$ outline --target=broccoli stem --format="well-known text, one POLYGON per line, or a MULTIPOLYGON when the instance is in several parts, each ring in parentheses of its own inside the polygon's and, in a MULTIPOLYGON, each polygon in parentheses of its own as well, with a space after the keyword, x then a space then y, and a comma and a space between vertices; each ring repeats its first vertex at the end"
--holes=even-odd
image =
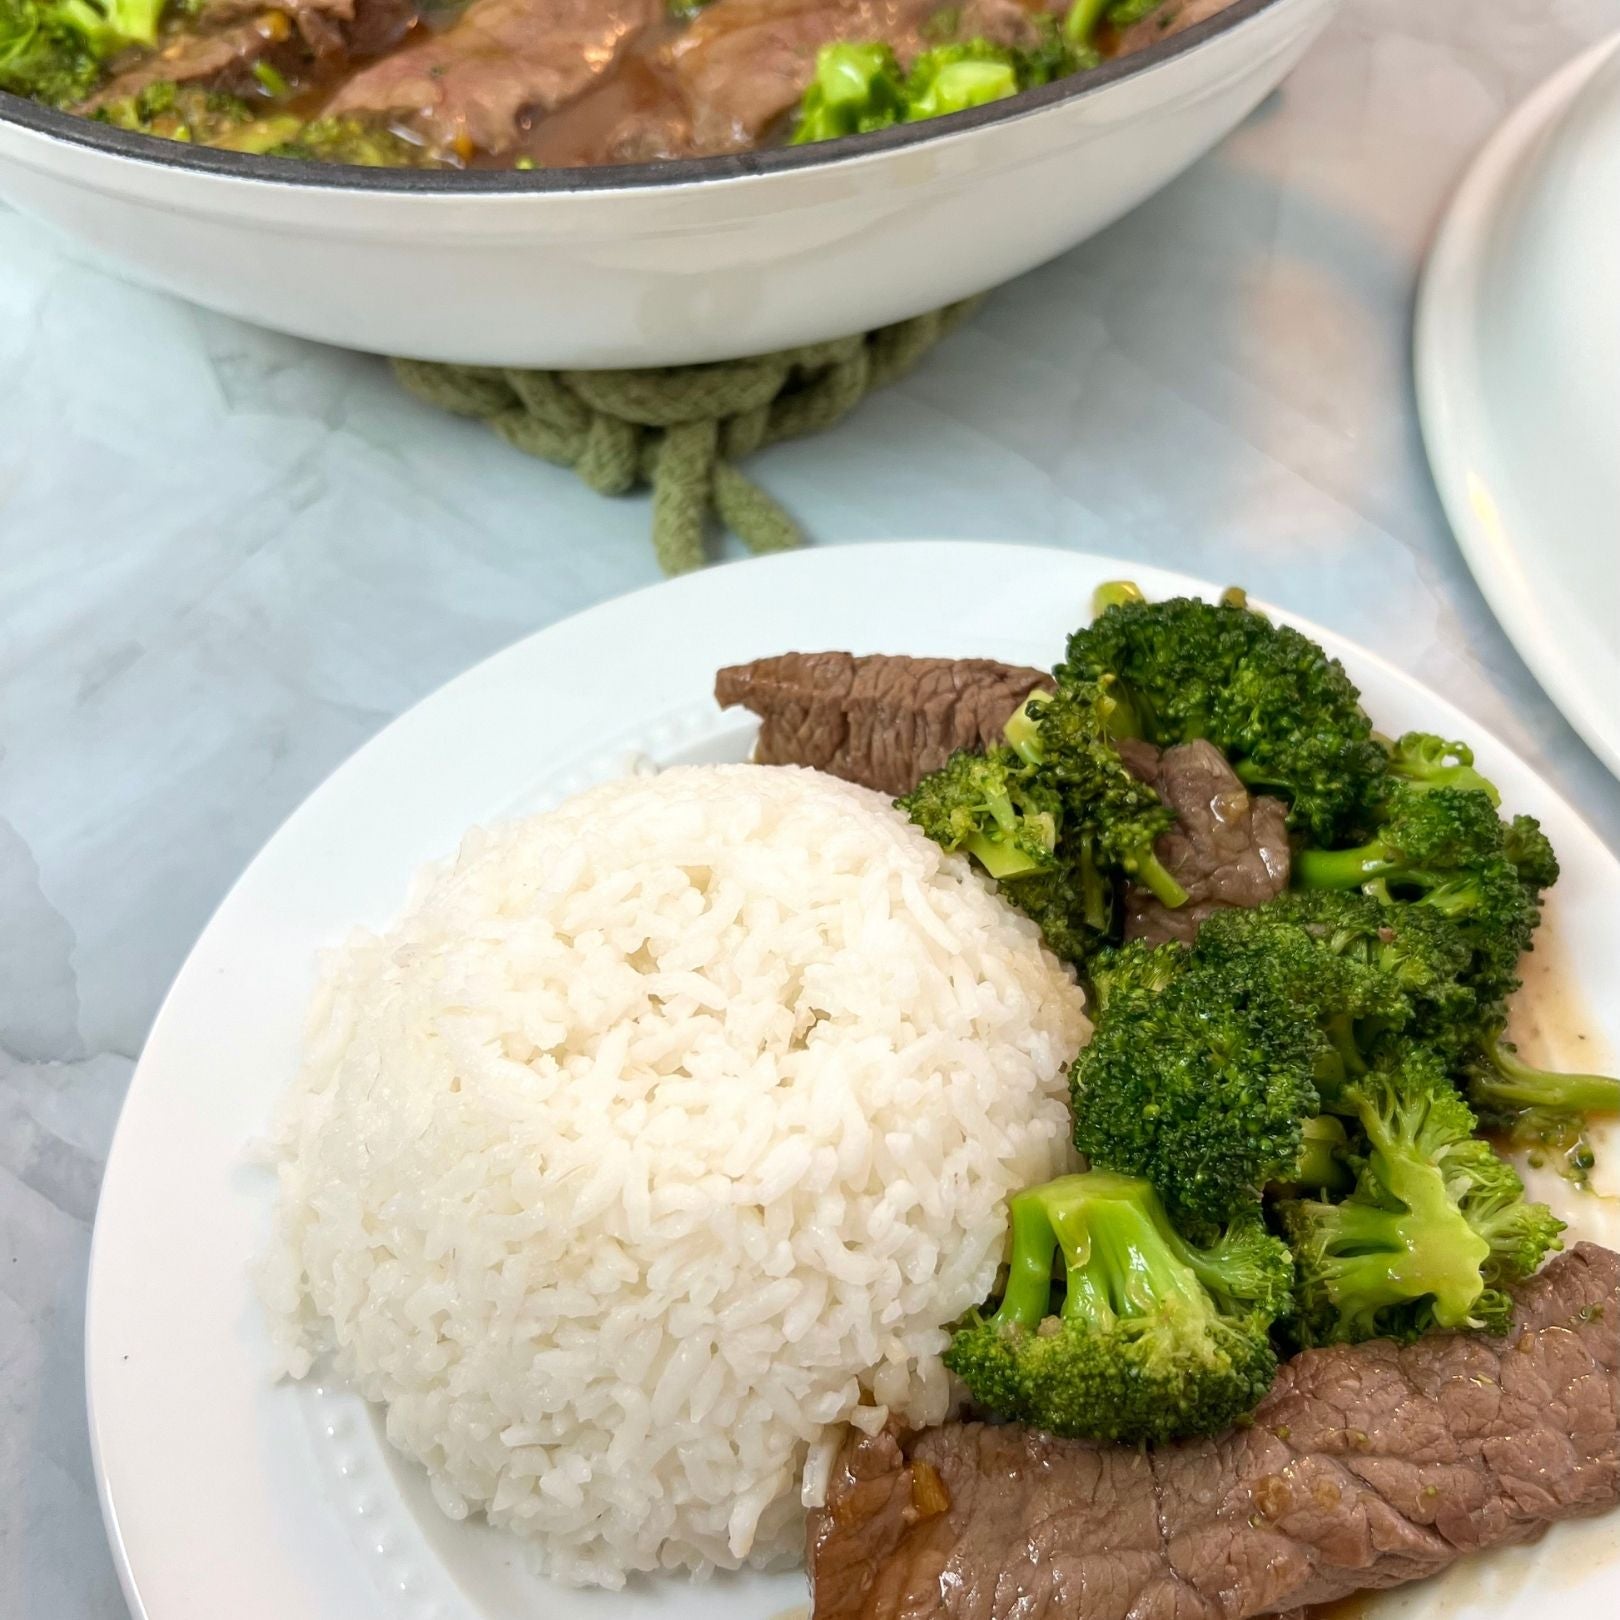
MULTIPOLYGON (((1092 615, 1094 619, 1112 607, 1146 601, 1143 591, 1133 582, 1128 580, 1116 580, 1103 583, 1096 588, 1092 601, 1092 615)), ((1078 0, 1075 8, 1069 13, 1069 25, 1073 24, 1076 15, 1086 4, 1088 0, 1078 0)), ((1096 9, 1101 11, 1101 4, 1096 9)))
POLYGON ((1040 864, 1030 855, 1011 844, 997 842, 981 833, 972 833, 961 846, 986 869, 990 875, 999 881, 1015 878, 1041 869, 1040 864))
POLYGON ((1080 1196, 1083 1177, 1073 1176, 1015 1195, 1010 1201, 1011 1248, 1008 1275, 1002 1299, 990 1322, 998 1328, 1013 1326, 1033 1330, 1049 1313, 1053 1281, 1053 1266, 1059 1239, 1048 1210, 1067 1192, 1080 1196))
MULTIPOLYGON (((1293 868, 1293 886, 1309 889, 1347 890, 1358 888, 1374 880, 1388 878, 1395 870, 1386 848, 1376 840, 1369 844, 1341 850, 1305 849, 1294 855, 1293 868)), ((1245 780, 1243 769, 1239 766, 1236 773, 1245 780)))
POLYGON ((1347 1144, 1347 1135, 1340 1121, 1329 1114, 1305 1119, 1302 1126, 1302 1145, 1299 1163, 1288 1185, 1309 1189, 1337 1191, 1348 1190, 1354 1180, 1342 1157, 1347 1144))
POLYGON ((1039 721, 1028 712, 1031 700, 1046 697, 1045 689, 1037 688, 1018 707, 1004 725, 1003 732, 1006 741, 1027 764, 1039 766, 1042 762, 1039 721))
POLYGON ((1499 1040, 1481 1053, 1482 1067, 1474 1072, 1473 1091, 1481 1101, 1499 1108, 1529 1108, 1560 1113, 1587 1114, 1620 1112, 1620 1079, 1592 1073, 1563 1073, 1539 1068, 1522 1060, 1510 1044, 1499 1040))
POLYGON ((1490 1255, 1490 1245, 1471 1228, 1452 1199, 1442 1168, 1391 1135, 1375 1107, 1363 1106, 1360 1115, 1372 1145, 1372 1162, 1378 1183, 1405 1209, 1401 1213, 1348 1201, 1341 1205, 1340 1244, 1345 1266, 1363 1276, 1372 1294, 1380 1278, 1394 1283, 1402 1296, 1411 1299, 1432 1295, 1435 1323, 1446 1329, 1464 1328, 1473 1322, 1473 1308, 1483 1291, 1482 1267, 1490 1255))
POLYGON ((1145 887, 1167 908, 1175 909, 1187 904, 1189 897, 1187 892, 1161 863, 1150 848, 1144 847, 1132 852, 1125 860, 1125 867, 1135 881, 1145 887))

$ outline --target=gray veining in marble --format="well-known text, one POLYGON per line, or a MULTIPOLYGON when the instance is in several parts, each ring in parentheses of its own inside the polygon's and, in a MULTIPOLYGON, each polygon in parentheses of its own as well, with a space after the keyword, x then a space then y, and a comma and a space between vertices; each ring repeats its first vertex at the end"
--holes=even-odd
MULTIPOLYGON (((486 653, 563 615, 654 578, 644 500, 610 501, 399 394, 381 364, 268 334, 119 283, 32 223, 0 210, 0 1208, 0 1614, 8 1620, 109 1620, 124 1613, 95 1504, 80 1377, 83 1282, 97 1182, 121 1095, 164 987, 229 882, 282 817, 343 757, 401 709, 486 653)), ((1423 464, 1408 375, 1409 309, 1424 247, 1466 158, 1514 100, 1553 67, 1620 23, 1620 0, 1354 0, 1287 86, 1203 164, 1106 235, 1003 292, 915 376, 823 439, 769 451, 753 468, 825 545, 886 536, 996 536, 1102 550, 1238 581, 1383 651, 1516 745, 1619 845, 1620 791, 1558 717, 1497 630, 1450 540, 1423 464)))

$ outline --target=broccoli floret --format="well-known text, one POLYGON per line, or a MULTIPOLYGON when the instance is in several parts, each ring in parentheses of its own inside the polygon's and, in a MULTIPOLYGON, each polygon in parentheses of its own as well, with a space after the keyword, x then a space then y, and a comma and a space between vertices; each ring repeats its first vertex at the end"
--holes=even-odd
POLYGON ((986 755, 957 751, 943 768, 929 775, 896 803, 927 836, 946 849, 967 851, 997 880, 1055 868, 1061 800, 1055 787, 1010 747, 1001 747, 986 755))
POLYGON ((434 167, 439 161, 425 146, 410 140, 380 122, 352 116, 316 118, 263 148, 266 155, 369 167, 434 167))
POLYGON ((893 51, 885 44, 840 42, 824 46, 818 51, 813 77, 803 96, 792 144, 803 144, 881 129, 902 121, 906 113, 905 76, 893 51))
POLYGON ((1432 890, 1491 861, 1505 861, 1503 827, 1489 798, 1481 792, 1443 787, 1423 788, 1400 782, 1391 787, 1374 838, 1353 848, 1308 848, 1298 853, 1293 866, 1293 882, 1304 888, 1355 889, 1377 882, 1390 892, 1432 890))
POLYGON ((1203 967, 1194 962, 1155 996, 1133 996, 1105 1012, 1070 1072, 1075 1144, 1093 1165, 1149 1179, 1179 1219, 1218 1225, 1252 1204, 1267 1184, 1291 1181, 1298 1172, 1304 1143, 1303 1122, 1320 1111, 1317 1078, 1333 1054, 1315 1020, 1301 1016, 1281 979, 1262 964, 1203 967))
POLYGON ((1560 873, 1559 864, 1550 842, 1535 818, 1519 814, 1506 824, 1503 834, 1503 851, 1516 870, 1520 879, 1539 901, 1544 892, 1555 885, 1560 873))
POLYGON ((936 843, 973 854, 1002 885, 1003 895, 1037 922, 1050 949, 1080 964, 1111 934, 1115 914, 1116 876, 1144 884, 1169 907, 1185 903, 1186 893, 1154 854, 1154 841, 1172 826, 1174 818, 1149 787, 1131 776, 1108 741, 1104 724, 1109 702, 1101 688, 1093 684, 1052 694, 1034 693, 1006 724, 1007 744, 981 756, 961 752, 896 803, 936 843))
POLYGON ((1388 770, 1392 777, 1419 787, 1444 787, 1479 791, 1487 796, 1494 807, 1500 805, 1500 794, 1496 787, 1475 768, 1472 750, 1461 741, 1448 741, 1432 734, 1409 732, 1388 746, 1388 770))
POLYGON ((83 99, 99 82, 107 59, 128 46, 155 44, 165 0, 0 0, 0 89, 55 105, 68 105, 83 99))
POLYGON ((1186 904, 1187 894, 1154 853, 1155 840, 1175 825, 1173 815, 1149 786, 1131 775, 1108 740, 1106 725, 1114 704, 1103 686, 1086 682, 1051 693, 1034 692, 1008 722, 1007 734, 1013 746, 1059 788, 1064 803, 1066 836, 1086 842, 1101 865, 1121 871, 1171 908, 1186 904))
POLYGON ((1206 738, 1224 753, 1246 785, 1286 799, 1291 823, 1321 843, 1362 832, 1385 790, 1385 755, 1374 740, 1356 690, 1339 664, 1303 635, 1251 611, 1241 593, 1230 593, 1215 605, 1187 597, 1154 604, 1116 586, 1099 595, 1100 612, 1092 624, 1071 636, 1059 684, 1114 678, 1111 693, 1118 707, 1109 721, 1114 734, 1141 736, 1161 746, 1206 738))
POLYGON ((940 116, 1011 96, 1021 88, 1018 54, 981 38, 936 47, 918 55, 905 84, 906 109, 904 118, 909 122, 940 116))
POLYGON ((1063 29, 1066 38, 1075 46, 1090 46, 1100 28, 1105 24, 1116 29, 1127 28, 1144 19, 1160 8, 1165 0, 1075 0, 1065 17, 1063 29))
POLYGON ((1359 1077, 1340 1093, 1334 1106, 1357 1124, 1364 1147, 1347 1158, 1355 1176, 1354 1190, 1341 1200, 1285 1199, 1276 1208, 1294 1252, 1299 1277, 1293 1331, 1301 1343, 1353 1342, 1378 1335, 1411 1339, 1434 1327, 1502 1329, 1508 1317, 1504 1287, 1532 1273, 1557 1242, 1563 1225, 1543 1206, 1526 1202, 1516 1173, 1474 1134, 1477 1121, 1435 1057, 1415 1048, 1359 1077))
POLYGON ((988 1318, 975 1315, 957 1329, 944 1359, 982 1405, 999 1415, 1032 1423, 1057 1434, 1115 1441, 1157 1441, 1221 1431, 1255 1407, 1273 1381, 1277 1363, 1267 1331, 1289 1296, 1292 1266, 1286 1249, 1266 1233, 1255 1209, 1246 1210, 1204 1247, 1179 1234, 1150 1185, 1138 1179, 1093 1170, 1020 1193, 1011 1202, 1012 1245, 1007 1283, 999 1306, 988 1318), (1054 1301, 1054 1262, 1061 1253, 1061 1303, 1054 1301))
POLYGON ((1188 950, 1176 943, 1154 945, 1138 939, 1122 946, 1100 949, 1088 962, 1093 1017, 1121 1015, 1127 1007, 1141 1008, 1148 1005, 1184 972, 1190 960, 1188 950))

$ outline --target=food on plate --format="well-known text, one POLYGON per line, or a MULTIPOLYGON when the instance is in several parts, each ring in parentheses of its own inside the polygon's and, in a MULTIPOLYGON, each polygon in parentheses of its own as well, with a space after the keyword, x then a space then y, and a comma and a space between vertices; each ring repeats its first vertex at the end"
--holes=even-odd
POLYGON ((954 752, 985 750, 999 742, 1006 722, 1034 689, 1051 689, 1053 679, 1042 671, 986 659, 909 658, 900 656, 791 653, 722 669, 716 674, 716 700, 723 708, 741 706, 761 719, 754 757, 761 764, 803 764, 897 797, 915 786, 922 777, 945 766, 954 752))
POLYGON ((1538 823, 1509 809, 1460 741, 1376 733, 1346 672, 1306 636, 1255 611, 1241 594, 1153 603, 1116 583, 1052 672, 986 660, 789 652, 720 670, 716 698, 759 716, 755 762, 630 776, 527 819, 474 832, 384 935, 362 935, 332 956, 276 1140, 282 1195, 266 1285, 293 1374, 323 1363, 385 1408, 388 1438, 426 1468, 441 1506, 520 1532, 545 1572, 613 1587, 635 1572, 786 1563, 806 1533, 820 1619, 1237 1620, 1409 1579, 1620 1497, 1615 1387, 1620 1256, 1564 1237, 1593 1161, 1587 1115, 1620 1109, 1620 1080, 1539 1070, 1513 1048, 1509 1012, 1559 864, 1538 823), (1511 1148, 1563 1163, 1568 1209, 1529 1197, 1511 1148))
POLYGON ((523 0, 0 0, 0 89, 133 130, 230 150, 379 166, 525 168, 635 162, 720 153, 862 133, 977 107, 1097 66, 1219 12, 1226 0, 523 0))
POLYGON ((1095 1169, 1021 1192, 1011 1200, 1008 1271, 998 1308, 986 1317, 975 1314, 954 1335, 945 1362, 984 1408, 1060 1433, 1082 1433, 1108 1440, 1150 1440, 1219 1432, 1250 1411, 1272 1383, 1277 1365, 1269 1330, 1291 1301, 1293 1258, 1253 1211, 1245 1211, 1205 1244, 1189 1240, 1174 1226, 1149 1181, 1095 1169))
POLYGON ((1620 1442, 1615 1391, 1620 1381, 1620 1256, 1582 1243, 1517 1290, 1514 1328, 1506 1338, 1470 1333, 1309 1350, 1286 1364, 1251 1423, 1220 1436, 1152 1450, 1059 1439, 1024 1426, 952 1423, 917 1433, 851 1434, 834 1470, 825 1509, 813 1515, 808 1549, 816 1620, 1247 1620, 1432 1576, 1466 1553, 1532 1540, 1553 1520, 1612 1511, 1620 1491, 1620 1442))
POLYGON ((802 1547, 801 1476, 818 1441, 823 1469, 845 1421, 935 1423, 948 1413, 947 1328, 990 1291, 1002 1255, 1008 1195, 1071 1167, 1064 1072, 1087 1027, 1074 979, 973 870, 919 834, 879 796, 812 771, 739 766, 690 767, 599 786, 549 813, 470 834, 454 863, 425 877, 402 919, 333 953, 310 1021, 304 1064, 278 1124, 279 1218, 266 1284, 294 1374, 320 1355, 385 1411, 390 1441, 426 1466, 440 1505, 457 1517, 476 1510, 529 1538, 544 1569, 564 1579, 618 1585, 630 1571, 780 1562, 802 1547))

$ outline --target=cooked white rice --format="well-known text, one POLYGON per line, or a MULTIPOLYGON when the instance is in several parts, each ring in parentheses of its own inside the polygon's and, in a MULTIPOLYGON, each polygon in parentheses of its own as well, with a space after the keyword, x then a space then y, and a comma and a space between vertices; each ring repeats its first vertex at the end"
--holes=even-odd
POLYGON ((277 1127, 281 1204, 266 1284, 291 1374, 330 1352, 337 1372, 386 1409, 389 1439, 428 1468, 439 1503, 455 1517, 475 1510, 531 1539, 543 1570, 565 1580, 618 1586, 628 1571, 771 1563, 800 1553, 804 1510, 843 1422, 938 1422, 948 1409, 944 1327, 989 1291, 1002 1251, 1007 1193, 1068 1166, 1065 1067, 1087 1029, 1074 981, 965 860, 944 855, 877 795, 807 770, 730 766, 682 769, 596 788, 551 813, 471 833, 453 865, 425 874, 405 916, 386 936, 361 935, 331 955, 309 1025, 304 1063, 277 1127))

